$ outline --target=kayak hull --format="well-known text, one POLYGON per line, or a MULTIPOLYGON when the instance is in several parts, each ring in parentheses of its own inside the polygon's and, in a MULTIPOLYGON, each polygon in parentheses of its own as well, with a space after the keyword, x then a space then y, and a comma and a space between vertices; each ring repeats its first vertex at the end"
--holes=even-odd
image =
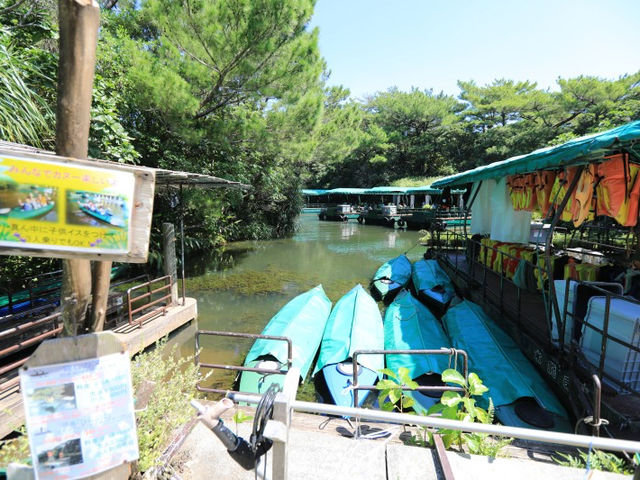
MULTIPOLYGON (((325 366, 322 370, 323 376, 333 403, 339 406, 354 407, 354 391, 350 388, 353 384, 352 366, 350 364, 348 368, 341 370, 338 363, 325 366), (347 373, 350 369, 352 373, 347 373)), ((357 376, 358 385, 374 385, 378 378, 378 373, 366 367, 360 366, 357 376)), ((369 393, 367 390, 358 390, 358 407, 362 406, 369 393)))

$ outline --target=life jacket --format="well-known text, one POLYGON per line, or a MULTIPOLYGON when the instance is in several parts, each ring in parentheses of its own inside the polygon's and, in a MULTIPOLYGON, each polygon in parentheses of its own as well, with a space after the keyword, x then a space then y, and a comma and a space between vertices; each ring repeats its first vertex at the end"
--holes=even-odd
POLYGON ((638 218, 638 204, 640 197, 640 181, 638 177, 640 165, 629 162, 629 156, 625 152, 605 157, 606 161, 597 166, 598 182, 596 189, 597 201, 597 214, 606 215, 615 219, 623 226, 636 226, 638 218))
POLYGON ((575 227, 579 227, 585 220, 594 220, 595 214, 593 202, 594 198, 594 187, 597 181, 596 172, 596 167, 593 163, 584 168, 579 179, 573 194, 571 208, 572 220, 575 227))
POLYGON ((552 206, 552 191, 556 175, 554 171, 547 170, 545 171, 540 171, 533 174, 533 178, 534 190, 537 204, 536 207, 541 214, 543 218, 547 218, 549 214, 549 211, 552 206))
MULTIPOLYGON (((553 187, 551 191, 551 198, 555 208, 559 208, 577 172, 578 167, 567 167, 565 170, 558 172, 555 178, 553 187)), ((567 222, 572 221, 572 195, 568 200, 563 211, 561 212, 560 219, 567 222)))
POLYGON ((514 210, 521 211, 519 210, 533 211, 537 203, 534 193, 534 174, 526 174, 524 175, 513 175, 507 177, 507 185, 514 210))

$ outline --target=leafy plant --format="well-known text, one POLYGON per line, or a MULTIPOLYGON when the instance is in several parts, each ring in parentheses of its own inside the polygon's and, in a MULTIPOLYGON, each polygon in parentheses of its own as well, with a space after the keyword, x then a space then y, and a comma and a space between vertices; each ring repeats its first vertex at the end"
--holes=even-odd
POLYGON ((0 441, 0 468, 6 468, 9 463, 17 462, 24 463, 31 463, 30 451, 28 437, 26 434, 26 428, 22 426, 15 431, 19 436, 0 441))
POLYGON ((588 467, 591 469, 611 472, 619 474, 630 475, 634 473, 634 467, 631 462, 612 453, 606 452, 599 450, 593 450, 589 453, 579 449, 576 456, 566 453, 556 452, 556 456, 552 457, 554 461, 560 465, 570 467, 584 469, 588 467))
POLYGON ((402 412, 411 407, 415 404, 415 400, 404 393, 403 387, 407 387, 412 390, 418 387, 418 384, 409 377, 409 370, 401 366, 396 373, 389 369, 384 369, 380 371, 389 378, 380 380, 375 387, 380 391, 378 398, 381 409, 385 411, 391 411, 397 408, 402 412))

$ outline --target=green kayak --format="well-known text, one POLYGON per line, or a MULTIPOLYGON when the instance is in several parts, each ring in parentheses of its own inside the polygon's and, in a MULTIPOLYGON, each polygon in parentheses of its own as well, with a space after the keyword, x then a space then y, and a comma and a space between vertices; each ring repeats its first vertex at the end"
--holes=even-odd
POLYGON ((452 283, 449 277, 440 266, 436 260, 430 259, 422 259, 412 264, 412 281, 418 299, 429 306, 434 308, 439 316, 446 310, 446 307, 456 293, 452 283))
MULTIPOLYGON (((331 309, 331 302, 326 295, 321 285, 318 286, 296 297, 287 303, 269 322, 262 332, 262 335, 283 336, 292 340, 292 365, 300 370, 301 382, 305 378, 317 353, 331 309)), ((288 351, 286 342, 276 340, 258 339, 254 343, 245 360, 244 366, 248 367, 278 370, 286 370, 288 351)), ((263 374, 255 372, 241 372, 239 391, 254 393, 264 393, 272 383, 283 385, 284 379, 284 374, 263 374)))
MULTIPOLYGON (((451 342, 438 321, 428 308, 411 295, 408 291, 404 290, 398 294, 385 313, 384 328, 385 350, 413 350, 451 348, 451 342)), ((442 385, 440 373, 449 367, 448 356, 443 355, 403 354, 386 354, 386 367, 396 373, 401 366, 409 369, 409 376, 421 386, 442 385)), ((404 393, 417 401, 413 409, 420 413, 426 413, 427 409, 438 401, 443 392, 435 392, 428 396, 419 392, 408 391, 404 393)))
POLYGON ((51 203, 36 209, 28 210, 24 210, 20 207, 16 207, 5 213, 0 215, 5 215, 9 217, 9 218, 26 220, 36 218, 46 214, 52 210, 55 206, 55 203, 51 203))
POLYGON ((469 371, 478 374, 490 391, 485 396, 491 398, 495 407, 496 416, 501 423, 512 426, 549 429, 560 431, 570 431, 571 427, 567 413, 550 388, 518 347, 516 343, 487 316, 480 306, 465 299, 461 303, 450 307, 442 319, 455 347, 466 351, 469 357, 469 371))
MULTIPOLYGON (((333 401, 336 405, 354 406, 354 393, 349 387, 353 380, 353 352, 360 350, 382 350, 384 345, 384 337, 382 319, 377 304, 361 285, 357 285, 337 302, 326 324, 322 340, 319 357, 313 373, 314 376, 321 371, 326 384, 333 401)), ((373 385, 381 376, 380 372, 384 367, 384 359, 382 355, 358 355, 358 383, 364 385, 373 385)), ((363 402, 369 392, 363 389, 359 394, 359 405, 363 402)))

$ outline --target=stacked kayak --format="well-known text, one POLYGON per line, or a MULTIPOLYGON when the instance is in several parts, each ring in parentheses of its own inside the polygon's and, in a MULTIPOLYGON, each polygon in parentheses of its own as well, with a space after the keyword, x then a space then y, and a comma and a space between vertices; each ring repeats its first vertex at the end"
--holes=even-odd
MULTIPOLYGON (((269 322, 263 331, 262 335, 282 336, 290 338, 292 342, 292 365, 300 370, 301 381, 305 378, 317 353, 331 309, 331 302, 326 295, 321 285, 318 286, 296 297, 286 304, 269 322)), ((254 343, 245 360, 244 367, 261 368, 276 370, 281 369, 286 370, 288 351, 287 342, 276 340, 258 339, 254 343)), ((240 379, 240 391, 254 393, 264 393, 273 382, 282 387, 285 378, 285 374, 265 374, 254 372, 242 372, 240 379)))
MULTIPOLYGON (((384 345, 382 319, 377 304, 361 285, 357 285, 337 302, 326 324, 321 344, 319 357, 313 375, 321 372, 334 403, 341 406, 354 406, 354 397, 353 390, 349 388, 353 381, 353 352, 360 350, 382 350, 384 345)), ((363 355, 357 357, 357 381, 359 385, 373 385, 381 375, 380 371, 385 367, 382 355, 363 355)), ((358 392, 358 407, 362 404, 368 393, 365 389, 358 392)))
MULTIPOLYGON (((384 325, 384 350, 413 350, 451 348, 451 341, 442 328, 440 323, 427 307, 417 300, 408 291, 404 290, 398 294, 393 302, 386 310, 384 325)), ((401 366, 409 369, 409 376, 421 386, 428 386, 443 385, 441 381, 441 372, 448 368, 448 357, 444 355, 402 354, 386 354, 386 367, 396 373, 401 366)), ((405 395, 412 397, 415 401, 414 410, 419 413, 426 413, 429 407, 438 402, 443 392, 437 391, 430 396, 416 391, 405 391, 405 395)))
POLYGON ((400 290, 408 284, 411 276, 411 263, 407 257, 403 254, 384 263, 375 273, 370 285, 371 294, 376 301, 382 300, 385 304, 389 304, 400 290))
POLYGON ((431 259, 427 260, 423 259, 416 262, 412 265, 412 280, 418 298, 430 306, 432 306, 438 311, 443 313, 449 303, 456 293, 452 283, 449 277, 440 266, 436 260, 431 259))
POLYGON ((513 340, 492 321, 476 303, 465 300, 449 308, 442 320, 453 342, 453 347, 467 351, 469 358, 469 371, 477 373, 490 390, 485 397, 491 397, 495 407, 495 415, 501 423, 512 426, 547 429, 558 431, 572 431, 567 413, 535 368, 524 355, 513 340))

